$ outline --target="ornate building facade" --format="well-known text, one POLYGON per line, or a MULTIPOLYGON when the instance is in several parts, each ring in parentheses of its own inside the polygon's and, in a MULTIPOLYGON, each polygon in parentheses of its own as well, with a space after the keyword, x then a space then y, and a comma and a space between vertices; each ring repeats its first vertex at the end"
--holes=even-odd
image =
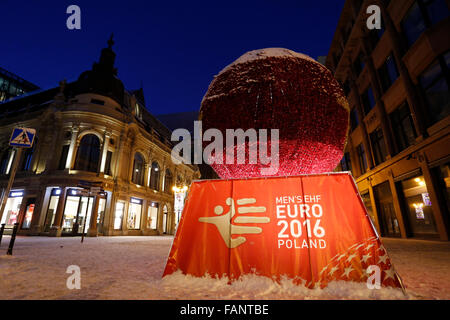
POLYGON ((174 210, 174 190, 186 190, 192 181, 200 176, 197 167, 183 164, 175 165, 171 159, 171 131, 146 110, 143 90, 127 91, 117 75, 117 71, 114 67, 115 55, 110 38, 108 47, 102 50, 99 62, 94 64, 92 69, 82 73, 76 81, 69 83, 62 81, 58 87, 17 98, 0 104, 0 188, 4 193, 16 151, 8 146, 9 138, 14 127, 27 127, 36 129, 37 133, 34 145, 22 153, 17 174, 1 219, 8 226, 19 223, 19 234, 60 236, 86 234, 91 236, 100 235, 153 235, 174 233, 181 213, 174 210), (100 193, 88 187, 100 187, 100 193))
POLYGON ((352 172, 371 219, 383 237, 417 238, 449 240, 450 228, 450 69, 450 0, 398 0, 394 1, 384 0, 365 1, 361 0, 346 0, 326 61, 327 66, 341 83, 351 106, 351 127, 344 157, 338 169, 352 172), (368 16, 366 10, 369 5, 378 5, 381 10, 381 29, 369 30, 366 23, 368 16))

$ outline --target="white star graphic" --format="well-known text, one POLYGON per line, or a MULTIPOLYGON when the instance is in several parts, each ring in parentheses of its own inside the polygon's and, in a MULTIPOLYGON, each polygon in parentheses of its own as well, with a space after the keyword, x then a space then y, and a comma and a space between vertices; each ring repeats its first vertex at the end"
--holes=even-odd
POLYGON ((345 268, 344 274, 343 274, 344 276, 349 277, 349 275, 354 269, 351 267, 347 267, 349 268, 345 268))
POLYGON ((351 254, 353 255, 350 255, 346 261, 348 262, 352 262, 350 261, 358 255, 355 254, 351 254))
POLYGON ((344 254, 340 255, 340 257, 336 260, 339 261, 346 256, 344 255, 346 254, 344 254))
POLYGON ((384 262, 382 263, 386 264, 386 260, 388 257, 386 253, 385 255, 381 256, 379 256, 378 265, 380 262, 384 262))
POLYGON ((339 268, 335 266, 336 267, 333 267, 330 271, 329 276, 331 276, 335 273, 334 272, 338 270, 339 268))
POLYGON ((365 249, 365 250, 369 250, 370 248, 374 246, 374 244, 372 244, 368 245, 365 249))
POLYGON ((377 250, 380 250, 382 252, 386 251, 385 250, 384 246, 379 246, 381 247, 377 250))
POLYGON ((370 257, 371 257, 370 253, 366 254, 368 255, 363 255, 363 256, 362 260, 365 264, 370 257))
POLYGON ((386 280, 390 278, 393 278, 391 279, 395 280, 395 270, 392 268, 388 269, 383 271, 386 273, 386 276, 384 280, 386 280))

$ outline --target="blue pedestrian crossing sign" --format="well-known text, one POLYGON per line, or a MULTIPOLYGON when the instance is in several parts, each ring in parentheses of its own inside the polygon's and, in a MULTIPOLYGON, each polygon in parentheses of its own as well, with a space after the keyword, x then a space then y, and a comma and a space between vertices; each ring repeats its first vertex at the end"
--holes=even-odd
POLYGON ((31 128, 25 128, 17 127, 13 130, 9 143, 9 145, 15 147, 19 147, 28 148, 32 147, 36 133, 36 130, 31 128))

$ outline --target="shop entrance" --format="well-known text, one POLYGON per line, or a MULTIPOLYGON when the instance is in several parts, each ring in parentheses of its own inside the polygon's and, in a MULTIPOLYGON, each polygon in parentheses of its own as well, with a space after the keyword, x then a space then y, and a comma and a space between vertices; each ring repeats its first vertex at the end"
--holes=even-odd
MULTIPOLYGON (((81 235, 85 229, 86 234, 89 228, 90 220, 94 205, 95 197, 93 196, 86 196, 80 195, 80 189, 68 189, 67 192, 66 202, 64 208, 62 224, 62 229, 63 235, 81 235)), ((59 199, 61 195, 61 189, 57 188, 53 188, 51 194, 44 226, 44 232, 49 232, 50 228, 54 224, 56 212, 58 207, 59 199)), ((100 196, 97 217, 97 231, 100 232, 102 228, 106 203, 106 195, 97 195, 100 196)))
POLYGON ((385 182, 379 185, 378 185, 373 188, 377 206, 381 235, 385 237, 400 237, 401 235, 398 221, 396 216, 394 207, 393 203, 393 199, 390 187, 389 182, 385 182))
POLYGON ((85 233, 89 228, 90 219, 94 202, 94 197, 83 196, 75 195, 70 195, 72 190, 69 190, 64 211, 62 226, 62 232, 66 234, 82 234, 84 229, 85 233))

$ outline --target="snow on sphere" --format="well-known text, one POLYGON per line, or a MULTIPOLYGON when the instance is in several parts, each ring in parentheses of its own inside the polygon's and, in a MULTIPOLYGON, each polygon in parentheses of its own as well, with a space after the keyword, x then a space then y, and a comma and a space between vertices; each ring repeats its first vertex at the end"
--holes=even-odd
MULTIPOLYGON (((262 168, 269 168, 270 164, 262 164, 259 157, 256 164, 249 164, 249 143, 245 143, 246 156, 244 164, 237 164, 237 145, 227 151, 225 137, 226 129, 268 129, 269 134, 267 150, 270 156, 270 129, 279 129, 279 168, 267 176, 285 176, 329 172, 333 171, 342 157, 347 137, 349 124, 349 106, 342 89, 329 70, 318 62, 306 55, 282 48, 270 48, 248 52, 226 67, 213 79, 202 101, 199 118, 203 123, 203 132, 210 128, 220 129, 224 138, 224 143, 222 164, 212 163, 212 167, 222 179, 260 177, 262 168), (234 164, 226 163, 226 152, 234 152, 234 164)), ((204 142, 205 146, 212 142, 204 142)))

